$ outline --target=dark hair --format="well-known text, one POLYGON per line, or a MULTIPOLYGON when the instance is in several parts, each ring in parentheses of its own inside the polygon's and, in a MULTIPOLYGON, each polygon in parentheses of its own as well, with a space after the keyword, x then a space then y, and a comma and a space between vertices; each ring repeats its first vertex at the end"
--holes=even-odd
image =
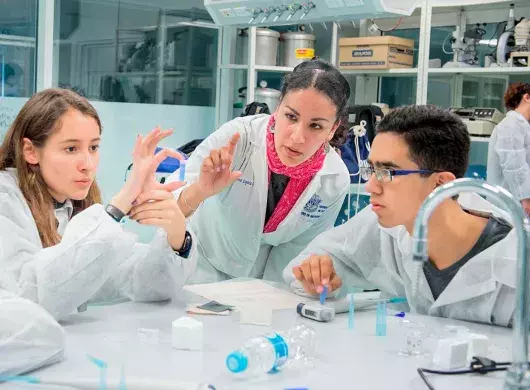
POLYGON ((530 84, 526 83, 518 82, 516 83, 512 83, 508 88, 504 96, 505 105, 507 109, 511 110, 515 110, 520 104, 525 94, 530 94, 530 84))
POLYGON ((350 95, 350 88, 348 83, 344 76, 332 65, 321 59, 314 59, 301 63, 294 68, 293 72, 285 75, 282 81, 281 96, 282 100, 288 92, 313 88, 323 93, 332 101, 337 110, 337 121, 341 122, 335 133, 333 139, 329 142, 332 146, 337 147, 341 146, 346 139, 346 134, 348 129, 347 112, 347 106, 350 95))
POLYGON ((450 112, 431 105, 420 106, 412 105, 392 110, 378 125, 377 134, 384 133, 394 133, 402 136, 409 148, 410 158, 422 169, 440 172, 451 172, 458 178, 463 178, 468 166, 470 146, 470 137, 466 126, 460 118, 450 112))

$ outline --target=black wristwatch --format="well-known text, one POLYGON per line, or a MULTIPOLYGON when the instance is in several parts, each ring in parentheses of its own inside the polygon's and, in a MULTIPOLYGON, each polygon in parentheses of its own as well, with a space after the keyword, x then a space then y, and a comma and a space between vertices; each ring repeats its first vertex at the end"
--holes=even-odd
POLYGON ((191 234, 187 231, 186 230, 185 235, 184 242, 180 250, 174 250, 175 253, 179 256, 186 259, 188 258, 191 251, 192 245, 192 238, 191 234))
POLYGON ((105 210, 115 221, 120 222, 125 216, 125 214, 120 210, 116 207, 110 204, 108 204, 105 208, 105 210))

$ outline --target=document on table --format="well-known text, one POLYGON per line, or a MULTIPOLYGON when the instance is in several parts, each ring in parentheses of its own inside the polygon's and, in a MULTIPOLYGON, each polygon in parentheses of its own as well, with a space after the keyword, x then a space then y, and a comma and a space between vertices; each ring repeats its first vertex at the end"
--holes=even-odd
POLYGON ((193 285, 185 286, 184 289, 207 299, 216 301, 226 305, 232 305, 238 308, 246 307, 256 305, 264 309, 274 310, 281 309, 295 309, 299 303, 314 302, 314 299, 299 296, 292 293, 275 287, 260 280, 252 280, 250 281, 233 281, 193 285))

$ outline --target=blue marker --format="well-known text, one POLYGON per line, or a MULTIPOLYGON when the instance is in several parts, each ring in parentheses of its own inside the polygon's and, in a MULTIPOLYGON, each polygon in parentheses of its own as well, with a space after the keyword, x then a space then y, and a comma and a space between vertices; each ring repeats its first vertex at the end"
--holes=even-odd
POLYGON ((325 301, 328 294, 329 288, 328 286, 323 286, 323 290, 321 294, 320 295, 320 304, 323 305, 325 301))

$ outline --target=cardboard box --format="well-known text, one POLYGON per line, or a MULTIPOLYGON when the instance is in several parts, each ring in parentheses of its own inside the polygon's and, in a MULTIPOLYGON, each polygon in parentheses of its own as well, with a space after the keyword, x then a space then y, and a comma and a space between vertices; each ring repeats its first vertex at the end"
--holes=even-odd
POLYGON ((344 70, 365 70, 380 69, 403 68, 412 68, 413 64, 414 44, 413 40, 389 36, 382 37, 339 38, 339 69, 344 70))

